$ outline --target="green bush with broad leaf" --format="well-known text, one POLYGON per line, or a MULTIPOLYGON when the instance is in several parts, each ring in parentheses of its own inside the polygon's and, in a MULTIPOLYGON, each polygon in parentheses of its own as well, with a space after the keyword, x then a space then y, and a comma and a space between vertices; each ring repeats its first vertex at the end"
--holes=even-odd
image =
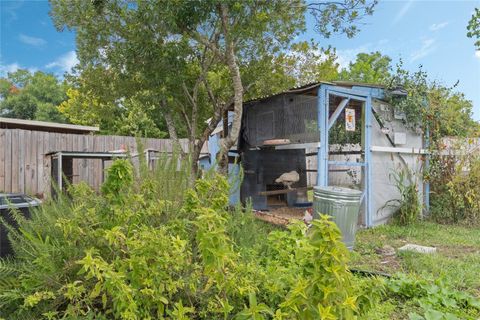
POLYGON ((228 179, 212 172, 191 186, 189 164, 180 159, 164 156, 154 171, 134 170, 129 160, 117 160, 109 169, 100 195, 84 184, 72 185, 68 195, 47 202, 32 212, 32 220, 25 220, 16 214, 20 229, 9 232, 16 259, 0 260, 0 318, 11 319, 351 319, 365 312, 372 304, 367 293, 356 284, 347 268, 348 252, 340 240, 340 231, 327 216, 323 216, 308 229, 302 222, 290 225, 287 229, 278 229, 255 219, 248 207, 228 210, 228 179))

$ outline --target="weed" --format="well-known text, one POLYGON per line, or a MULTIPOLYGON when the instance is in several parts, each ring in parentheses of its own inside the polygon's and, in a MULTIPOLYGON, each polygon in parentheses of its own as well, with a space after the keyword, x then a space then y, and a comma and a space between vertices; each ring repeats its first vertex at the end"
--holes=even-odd
POLYGON ((394 214, 394 217, 397 222, 402 225, 407 225, 413 223, 420 217, 422 206, 418 194, 416 176, 414 172, 407 168, 405 168, 398 171, 394 171, 389 174, 389 178, 393 181, 400 195, 400 199, 394 199, 387 201, 383 207, 378 210, 381 210, 386 207, 394 207, 396 210, 394 214))

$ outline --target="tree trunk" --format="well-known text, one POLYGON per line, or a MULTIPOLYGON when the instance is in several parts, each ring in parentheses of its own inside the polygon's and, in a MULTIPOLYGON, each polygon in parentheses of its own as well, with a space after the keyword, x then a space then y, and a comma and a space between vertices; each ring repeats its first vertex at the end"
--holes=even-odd
POLYGON ((219 172, 226 174, 228 173, 228 152, 238 139, 239 133, 240 132, 243 109, 243 86, 240 71, 235 54, 233 41, 230 36, 229 32, 228 9, 226 4, 222 3, 220 6, 220 11, 222 22, 222 26, 225 42, 225 56, 227 64, 233 84, 234 94, 233 104, 234 108, 234 114, 232 122, 232 126, 228 136, 220 140, 219 163, 219 172))
POLYGON ((182 147, 179 140, 176 130, 174 121, 168 108, 165 101, 162 101, 163 112, 162 112, 167 125, 169 136, 173 141, 173 151, 177 153, 183 158, 185 155, 185 151, 182 147))

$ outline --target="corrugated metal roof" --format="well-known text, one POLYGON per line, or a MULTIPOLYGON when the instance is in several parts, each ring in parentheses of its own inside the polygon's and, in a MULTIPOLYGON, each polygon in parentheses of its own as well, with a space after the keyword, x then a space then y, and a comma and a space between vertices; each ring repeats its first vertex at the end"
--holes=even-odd
POLYGON ((385 86, 377 84, 366 83, 349 81, 333 81, 329 82, 325 81, 318 81, 320 82, 315 82, 302 85, 282 91, 269 95, 259 97, 243 102, 245 103, 249 103, 271 98, 279 95, 293 93, 298 94, 305 93, 318 88, 322 84, 334 85, 344 87, 350 87, 357 86, 362 87, 377 88, 384 89, 385 86))

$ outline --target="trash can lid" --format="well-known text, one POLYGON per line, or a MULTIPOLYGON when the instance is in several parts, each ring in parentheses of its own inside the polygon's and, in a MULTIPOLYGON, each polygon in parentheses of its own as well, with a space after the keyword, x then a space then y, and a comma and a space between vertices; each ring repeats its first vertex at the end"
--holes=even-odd
POLYGON ((345 196, 350 196, 359 197, 362 195, 362 191, 338 186, 314 186, 314 192, 329 194, 345 196))

